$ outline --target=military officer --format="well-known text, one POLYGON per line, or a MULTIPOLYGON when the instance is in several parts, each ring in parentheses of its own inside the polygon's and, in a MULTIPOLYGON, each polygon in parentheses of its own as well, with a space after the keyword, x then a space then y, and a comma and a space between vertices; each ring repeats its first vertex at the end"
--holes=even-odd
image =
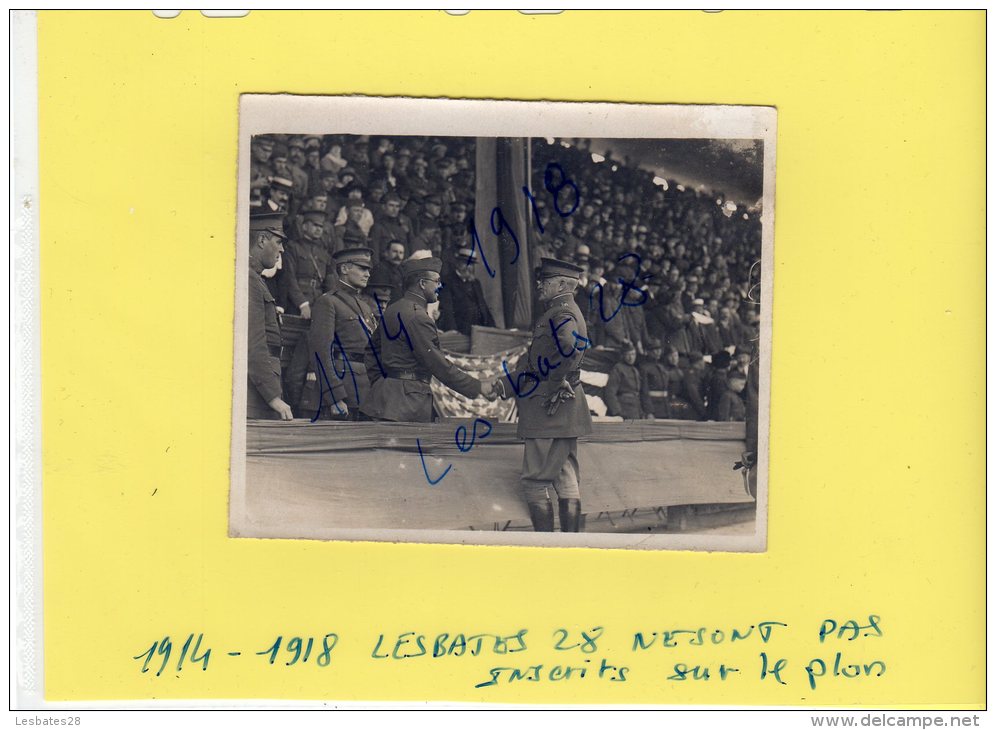
POLYGON ((263 270, 274 267, 283 248, 282 214, 258 214, 250 217, 250 233, 248 303, 247 418, 292 420, 291 407, 282 399, 280 354, 281 336, 274 299, 260 275, 263 270))
POLYGON ((250 145, 250 183, 251 205, 255 208, 263 206, 262 192, 269 186, 274 171, 270 161, 275 141, 271 135, 257 135, 252 138, 250 145))
POLYGON ((283 273, 284 299, 288 305, 297 308, 304 319, 310 319, 313 304, 329 287, 326 283, 330 267, 330 257, 322 238, 325 222, 325 214, 320 211, 313 210, 302 213, 301 240, 289 242, 283 258, 283 273))
POLYGON ((580 380, 580 367, 584 352, 590 345, 585 320, 573 297, 583 269, 576 264, 544 257, 539 272, 539 299, 545 308, 533 327, 533 337, 526 357, 515 373, 508 373, 494 384, 501 398, 516 397, 518 409, 517 435, 525 440, 521 482, 535 531, 553 531, 554 517, 552 494, 557 495, 561 530, 565 532, 579 532, 581 520, 580 481, 577 438, 591 433, 592 423, 585 395, 580 380))
POLYGON ((442 263, 438 258, 428 257, 417 259, 409 259, 401 264, 405 291, 402 297, 387 308, 372 344, 367 351, 366 363, 371 382, 370 397, 359 407, 369 416, 378 420, 428 422, 432 421, 432 398, 430 383, 433 376, 449 387, 471 399, 483 394, 492 399, 496 396, 492 385, 487 385, 460 370, 446 359, 440 349, 436 324, 427 310, 428 305, 436 302, 441 285, 440 274, 442 263))
POLYGON ((337 279, 335 285, 315 302, 312 322, 307 336, 310 364, 300 406, 301 411, 319 418, 348 418, 358 421, 360 413, 359 406, 368 399, 369 382, 363 356, 369 341, 367 333, 376 331, 378 319, 363 292, 370 277, 372 252, 368 247, 342 249, 333 256, 337 279))

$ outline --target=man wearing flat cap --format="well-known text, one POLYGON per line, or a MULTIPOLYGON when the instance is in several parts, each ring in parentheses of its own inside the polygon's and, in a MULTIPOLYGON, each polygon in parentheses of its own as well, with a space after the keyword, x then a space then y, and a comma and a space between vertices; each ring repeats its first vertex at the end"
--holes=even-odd
POLYGON ((370 397, 359 406, 365 414, 375 419, 393 421, 432 422, 431 378, 435 377, 448 387, 471 399, 483 394, 492 400, 495 396, 493 386, 485 384, 465 373, 447 360, 441 351, 435 322, 427 310, 428 305, 436 302, 441 285, 440 274, 442 263, 438 258, 428 257, 403 261, 402 269, 405 291, 403 296, 387 308, 373 341, 373 346, 367 349, 366 369, 371 381, 370 397))
POLYGON ((281 338, 275 300, 260 275, 263 270, 274 267, 283 248, 282 214, 261 214, 250 216, 248 304, 247 418, 292 420, 291 407, 282 399, 280 354, 281 338))
POLYGON ((545 309, 534 324, 531 344, 519 370, 496 381, 495 389, 502 398, 516 397, 518 409, 517 435, 525 440, 521 481, 531 520, 536 531, 553 532, 554 522, 553 496, 557 498, 561 530, 565 532, 579 532, 581 521, 580 479, 577 438, 591 433, 592 423, 580 377, 581 361, 589 344, 585 319, 573 298, 583 269, 574 263, 544 257, 539 272, 539 299, 545 309))
POLYGON ((363 355, 368 344, 367 331, 374 332, 378 319, 363 291, 370 277, 372 251, 364 246, 339 250, 333 258, 337 280, 333 287, 315 302, 312 320, 308 333, 309 366, 299 410, 310 417, 359 420, 359 407, 368 398, 369 384, 363 355))

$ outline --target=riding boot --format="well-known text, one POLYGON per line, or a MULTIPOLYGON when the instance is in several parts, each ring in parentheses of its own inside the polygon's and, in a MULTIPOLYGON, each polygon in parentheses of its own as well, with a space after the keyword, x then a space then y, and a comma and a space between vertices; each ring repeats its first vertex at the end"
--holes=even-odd
POLYGON ((562 532, 579 532, 581 523, 581 503, 579 499, 559 499, 559 513, 561 529, 562 532))
POLYGON ((554 517, 553 504, 549 499, 544 501, 536 503, 532 502, 528 503, 528 507, 534 531, 539 532, 554 532, 554 517))

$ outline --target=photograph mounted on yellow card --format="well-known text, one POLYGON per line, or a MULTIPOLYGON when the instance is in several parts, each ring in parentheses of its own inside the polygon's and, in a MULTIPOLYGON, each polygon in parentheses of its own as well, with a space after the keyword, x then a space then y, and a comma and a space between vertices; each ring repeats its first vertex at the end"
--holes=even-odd
MULTIPOLYGON (((146 12, 43 11, 19 17, 37 57, 37 82, 14 115, 36 111, 38 190, 15 209, 26 222, 13 238, 14 366, 18 476, 14 485, 16 705, 20 709, 214 702, 709 706, 975 711, 985 707, 984 263, 985 259, 985 12, 885 12, 625 11, 527 15, 513 11, 252 11, 243 17, 214 19, 188 9, 169 19, 146 12), (528 347, 539 299, 591 272, 593 255, 636 253, 660 269, 662 297, 680 245, 699 292, 678 302, 692 331, 725 321, 722 280, 708 247, 737 217, 767 238, 755 249, 770 272, 729 260, 730 290, 761 288, 759 315, 771 336, 759 370, 771 378, 757 418, 770 417, 755 516, 742 523, 693 500, 668 501, 668 483, 687 479, 689 491, 742 490, 730 513, 752 503, 735 464, 745 454, 746 423, 661 417, 633 392, 632 372, 619 367, 619 420, 592 424, 610 441, 577 443, 581 519, 551 472, 542 472, 544 510, 533 510, 519 482, 526 446, 498 410, 517 403, 501 364, 452 396, 398 360, 387 374, 404 397, 379 404, 458 420, 336 421, 354 410, 339 379, 346 361, 329 348, 323 396, 324 421, 249 367, 249 267, 301 338, 334 288, 310 274, 295 237, 327 237, 325 272, 389 292, 393 237, 412 233, 430 257, 409 260, 400 285, 441 299, 437 342, 470 370, 476 336, 482 357, 528 347), (766 109, 773 136, 678 133, 662 125, 627 134, 593 114, 543 127, 544 114, 568 101, 589 109, 766 109), (254 128, 243 101, 256 98, 415 100, 403 116, 370 114, 352 125, 343 106, 306 125, 294 111, 254 128), (513 228, 510 208, 483 196, 479 158, 527 154, 532 170, 516 180, 516 220, 541 236, 513 228), (622 140, 764 139, 777 164, 754 198, 752 144, 623 146, 622 140), (429 110, 455 100, 536 103, 543 114, 429 118, 429 110), (414 519, 433 531, 459 530, 457 540, 331 532, 365 497, 380 505, 345 527, 400 531, 414 519), (702 479, 651 437, 673 426, 695 450, 718 450, 702 479), (595 182, 606 164, 651 186, 612 209, 595 182), (597 549, 600 537, 633 536, 691 539, 681 549, 597 549), (353 462, 349 440, 389 427, 400 448, 353 462), (435 188, 390 195, 404 149, 435 188), (509 290, 511 231, 531 258, 525 290, 509 290), (659 501, 600 501, 605 494, 628 496, 636 474, 659 501), (282 247, 281 271, 301 274, 272 293, 264 278, 282 247), (272 421, 246 418, 253 374, 272 421), (307 475, 296 482, 250 478, 282 464, 307 475), (701 218, 677 196, 679 183, 712 207, 701 218), (589 195, 600 222, 575 235, 589 195), (411 232, 384 221, 391 205, 412 222, 411 232), (458 411, 459 398, 473 395, 486 414, 458 411), (568 178, 580 187, 579 210, 562 187, 568 178), (479 237, 446 239, 473 220, 479 237), (448 227, 432 225, 435 194, 448 227), (464 498, 440 500, 452 482, 464 498), (549 222, 573 229, 548 238, 549 222)), ((556 381, 541 405, 576 409, 580 393, 606 392, 615 362, 590 370, 595 347, 574 376, 556 381)), ((285 340, 267 342, 265 312, 258 353, 284 366, 285 340)), ((14 188, 33 152, 14 134, 14 188)), ((653 340, 625 335, 616 351, 625 367, 628 347, 653 352, 653 340)), ((706 367, 736 369, 721 341, 706 367)), ((601 274, 639 299, 642 283, 601 274)))
POLYGON ((648 549, 764 550, 771 272, 775 163, 775 109, 759 107, 580 104, 399 98, 242 95, 240 103, 239 222, 237 268, 241 275, 236 297, 230 532, 233 536, 648 549))

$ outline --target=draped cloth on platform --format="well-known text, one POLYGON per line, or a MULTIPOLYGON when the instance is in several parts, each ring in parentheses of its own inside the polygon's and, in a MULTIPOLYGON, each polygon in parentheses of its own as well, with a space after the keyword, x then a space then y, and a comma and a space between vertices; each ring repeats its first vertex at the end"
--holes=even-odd
MULTIPOLYGON (((494 423, 501 421, 509 422, 518 419, 515 399, 488 402, 482 395, 475 398, 469 398, 444 385, 433 377, 431 384, 434 408, 441 417, 460 418, 471 418, 480 417, 494 423)), ((476 355, 460 353, 443 350, 444 356, 463 371, 480 380, 489 381, 504 377, 503 362, 507 364, 509 372, 515 372, 520 359, 527 351, 526 345, 489 355, 476 355)))
MULTIPOLYGON (((430 424, 248 421, 246 483, 239 510, 247 522, 242 534, 290 537, 324 537, 329 529, 354 528, 385 529, 493 529, 493 525, 511 520, 528 523, 528 514, 518 486, 523 447, 512 423, 492 423, 490 432, 479 423, 472 448, 462 452, 456 445, 455 430, 463 425, 462 448, 472 443, 473 420, 462 419, 430 424)), ((582 499, 586 513, 672 505, 749 503, 740 473, 732 468, 744 448, 744 423, 657 421, 595 423, 593 433, 579 442, 582 499)))

